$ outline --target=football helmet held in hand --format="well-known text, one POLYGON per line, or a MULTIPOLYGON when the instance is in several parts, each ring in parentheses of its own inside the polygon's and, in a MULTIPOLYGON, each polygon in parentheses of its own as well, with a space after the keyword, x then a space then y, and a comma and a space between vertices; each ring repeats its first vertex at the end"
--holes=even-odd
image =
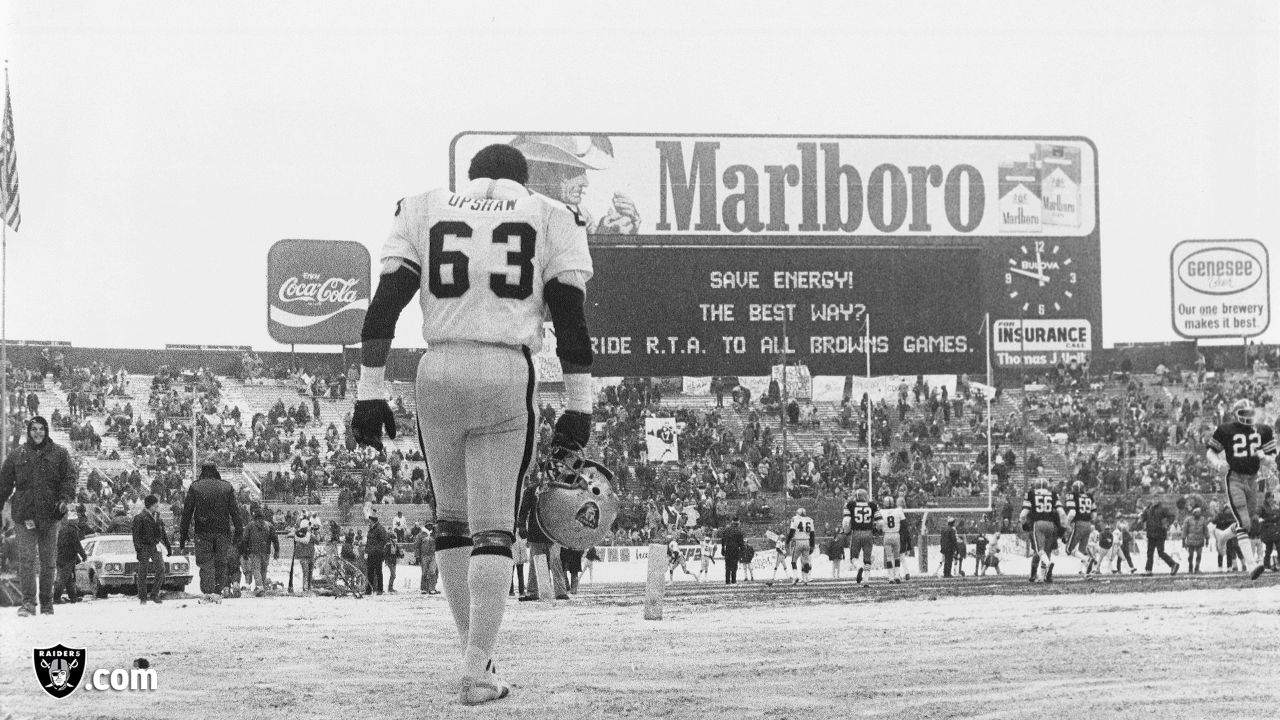
POLYGON ((619 512, 619 500, 612 486, 613 473, 599 463, 584 458, 578 453, 563 454, 559 457, 548 458, 542 470, 534 513, 534 519, 544 534, 559 545, 578 550, 584 550, 599 543, 611 530, 619 512))
POLYGON ((355 404, 352 420, 352 431, 357 444, 371 446, 381 452, 384 448, 381 440, 384 431, 389 438, 395 439, 397 435, 396 421, 389 405, 385 399, 373 399, 369 400, 359 400, 355 404))

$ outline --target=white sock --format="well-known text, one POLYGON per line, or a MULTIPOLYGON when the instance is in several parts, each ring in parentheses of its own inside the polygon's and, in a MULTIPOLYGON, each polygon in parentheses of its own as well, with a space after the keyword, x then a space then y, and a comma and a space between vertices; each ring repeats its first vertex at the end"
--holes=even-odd
POLYGON ((461 547, 438 551, 436 555, 441 585, 452 612, 463 649, 467 645, 469 633, 470 603, 470 592, 468 582, 469 568, 471 561, 472 545, 466 545, 461 547))
POLYGON ((1246 533, 1241 532, 1236 535, 1243 560, 1244 569, 1251 570, 1254 566, 1254 556, 1252 544, 1250 539, 1246 533))
POLYGON ((468 577, 470 600, 470 613, 469 632, 464 661, 465 673, 472 676, 482 676, 486 671, 488 662, 492 655, 503 617, 513 560, 506 556, 486 554, 471 556, 468 577))

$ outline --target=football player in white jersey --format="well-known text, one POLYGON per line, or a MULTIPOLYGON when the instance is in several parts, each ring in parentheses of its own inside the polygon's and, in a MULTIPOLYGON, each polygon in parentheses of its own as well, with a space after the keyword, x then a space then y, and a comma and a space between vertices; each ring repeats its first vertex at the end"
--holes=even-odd
POLYGON ((792 543, 792 569, 799 569, 799 576, 793 579, 793 584, 800 582, 806 584, 810 583, 811 559, 811 554, 815 546, 816 538, 813 519, 807 516, 805 508, 799 508, 791 520, 787 538, 788 543, 792 543))
POLYGON ((884 563, 888 576, 888 582, 897 584, 902 582, 900 575, 901 561, 901 529, 905 520, 905 512, 897 506, 893 497, 886 496, 880 509, 880 514, 883 524, 884 540, 883 538, 884 563))
POLYGON ((708 530, 700 542, 699 549, 699 555, 700 567, 696 577, 699 582, 710 579, 709 576, 710 565, 714 562, 714 557, 716 545, 713 541, 710 531, 708 530))
POLYGON ((424 338, 429 345, 417 368, 418 433, 437 502, 437 556, 441 580, 464 650, 460 700, 469 706, 507 697, 511 687, 497 677, 492 659, 511 577, 516 507, 522 482, 533 460, 537 425, 536 382, 532 357, 541 349, 543 316, 549 314, 557 335, 557 352, 564 372, 567 408, 555 424, 551 451, 560 458, 578 451, 589 442, 592 407, 590 367, 593 359, 584 313, 585 287, 593 272, 584 224, 571 208, 525 189, 528 173, 524 155, 508 145, 489 145, 473 156, 467 181, 456 193, 443 188, 400 200, 381 258, 381 276, 362 329, 362 364, 352 425, 356 442, 382 450, 382 433, 396 437, 395 421, 388 403, 384 371, 397 320, 404 307, 420 292, 424 338))
POLYGON ((775 562, 771 578, 767 584, 771 584, 776 578, 777 571, 780 567, 784 573, 784 577, 791 579, 791 575, 788 566, 788 551, 789 541, 786 536, 777 535, 774 541, 775 545, 775 562))

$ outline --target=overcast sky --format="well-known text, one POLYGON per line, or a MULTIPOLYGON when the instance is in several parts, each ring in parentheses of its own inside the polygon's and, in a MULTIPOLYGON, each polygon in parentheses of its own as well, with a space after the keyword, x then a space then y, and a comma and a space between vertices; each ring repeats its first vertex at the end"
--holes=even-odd
MULTIPOLYGON (((7 57, 16 128, 23 224, 8 236, 7 337, 69 341, 81 346, 160 347, 167 343, 249 344, 261 350, 282 349, 267 334, 264 303, 266 250, 280 238, 359 240, 377 257, 397 199, 448 183, 448 144, 459 131, 520 129, 612 132, 1031 135, 1083 135, 1098 146, 1105 343, 1176 340, 1170 321, 1169 254, 1177 241, 1195 238, 1257 238, 1280 256, 1280 2, 1023 2, 876 3, 874 12, 853 3, 455 3, 391 2, 337 3, 6 2, 1 56, 7 57)), ((416 304, 402 316, 397 345, 421 345, 416 304)), ((1280 320, 1261 339, 1280 343, 1280 320)))

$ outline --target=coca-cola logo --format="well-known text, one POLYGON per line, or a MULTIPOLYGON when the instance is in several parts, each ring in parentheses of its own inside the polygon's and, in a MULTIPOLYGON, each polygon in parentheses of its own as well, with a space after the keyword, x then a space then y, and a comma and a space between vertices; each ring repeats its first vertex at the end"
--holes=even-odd
POLYGON ((359 282, 358 278, 347 278, 333 277, 325 278, 315 273, 303 273, 301 277, 291 276, 280 285, 277 296, 281 303, 303 302, 308 305, 319 305, 327 303, 346 304, 356 301, 357 297, 356 286, 359 282))

